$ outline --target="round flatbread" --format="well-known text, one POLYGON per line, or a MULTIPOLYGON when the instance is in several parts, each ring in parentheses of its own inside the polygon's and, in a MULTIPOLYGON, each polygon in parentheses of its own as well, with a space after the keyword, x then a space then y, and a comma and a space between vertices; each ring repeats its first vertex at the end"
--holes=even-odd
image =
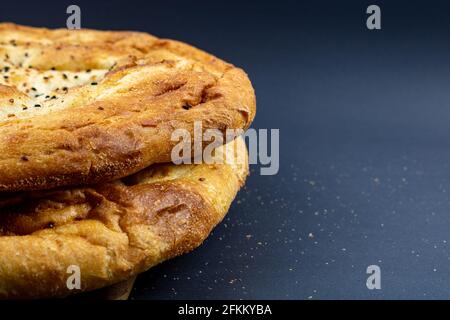
POLYGON ((214 227, 222 220, 237 192, 243 184, 248 173, 247 151, 244 142, 240 138, 225 146, 218 148, 213 159, 217 162, 226 158, 229 162, 225 164, 175 165, 154 165, 132 176, 112 182, 87 187, 65 188, 59 190, 3 194, 0 198, 0 298, 29 298, 62 296, 103 287, 129 278, 165 260, 189 251, 200 245, 214 227), (81 276, 81 289, 70 290, 66 283, 74 268, 79 268, 81 276))
POLYGON ((179 141, 172 141, 171 136, 175 129, 184 129, 193 134, 195 121, 201 122, 203 130, 217 129, 223 132, 228 128, 245 129, 251 124, 255 114, 255 95, 251 84, 245 72, 215 57, 181 42, 160 39, 144 33, 62 29, 52 30, 19 26, 12 24, 0 24, 0 191, 40 190, 63 186, 87 184, 109 181, 132 174, 154 163, 170 162, 172 149, 179 141))

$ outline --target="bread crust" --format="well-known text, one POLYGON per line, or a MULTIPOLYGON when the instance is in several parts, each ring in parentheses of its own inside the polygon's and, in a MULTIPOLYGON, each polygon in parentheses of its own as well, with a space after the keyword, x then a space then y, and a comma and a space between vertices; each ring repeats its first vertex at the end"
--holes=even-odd
MULTIPOLYGON (((247 149, 241 138, 225 146, 228 151, 234 150, 236 162, 228 164, 174 165, 155 165, 124 179, 88 187, 66 188, 48 191, 3 194, 0 199, 0 298, 20 298, 57 297, 104 287, 131 277, 165 260, 189 251, 200 245, 214 227, 222 220, 237 192, 243 184, 248 173, 247 149), (79 266, 81 273, 81 290, 68 290, 66 283, 68 277, 67 268, 71 265, 79 266)), ((217 150, 215 157, 222 157, 224 146, 217 150)))
POLYGON ((40 190, 64 186, 97 183, 117 179, 134 173, 154 163, 169 162, 172 148, 178 142, 170 140, 174 129, 185 129, 193 134, 195 121, 201 121, 204 129, 218 129, 223 132, 228 128, 248 128, 255 116, 256 106, 254 90, 244 71, 213 56, 181 42, 157 38, 144 33, 62 29, 52 30, 7 24, 0 24, 0 71, 0 191, 40 190))

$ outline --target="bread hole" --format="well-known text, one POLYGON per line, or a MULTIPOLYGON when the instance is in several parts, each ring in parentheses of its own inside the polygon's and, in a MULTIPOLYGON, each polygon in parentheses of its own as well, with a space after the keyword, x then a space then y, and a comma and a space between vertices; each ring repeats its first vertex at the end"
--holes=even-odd
POLYGON ((185 110, 189 110, 193 107, 189 104, 185 104, 181 107, 185 110))
POLYGON ((202 177, 198 179, 198 180, 202 182, 206 180, 206 179, 202 177))

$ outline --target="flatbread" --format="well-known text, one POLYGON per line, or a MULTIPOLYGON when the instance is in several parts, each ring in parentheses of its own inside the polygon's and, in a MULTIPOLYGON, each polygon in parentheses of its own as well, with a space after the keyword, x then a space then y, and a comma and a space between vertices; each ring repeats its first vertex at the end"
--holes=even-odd
POLYGON ((222 220, 248 173, 247 150, 243 141, 240 137, 224 147, 217 148, 213 159, 217 162, 225 158, 223 153, 228 151, 228 163, 180 165, 169 164, 152 166, 132 176, 117 181, 84 187, 64 188, 48 191, 0 194, 0 298, 22 298, 57 297, 100 288, 125 280, 163 261, 190 251, 200 245, 214 227, 222 220), (81 273, 81 289, 70 290, 66 284, 71 273, 67 273, 70 266, 78 266, 81 273))
POLYGON ((217 129, 224 133, 227 128, 247 129, 255 115, 255 95, 251 84, 244 71, 209 54, 177 41, 160 39, 145 33, 104 31, 31 28, 12 24, 0 24, 0 191, 42 190, 56 187, 97 183, 120 178, 134 173, 154 163, 170 162, 171 150, 177 142, 170 139, 175 129, 185 129, 193 135, 195 121, 201 122, 203 130, 217 129))

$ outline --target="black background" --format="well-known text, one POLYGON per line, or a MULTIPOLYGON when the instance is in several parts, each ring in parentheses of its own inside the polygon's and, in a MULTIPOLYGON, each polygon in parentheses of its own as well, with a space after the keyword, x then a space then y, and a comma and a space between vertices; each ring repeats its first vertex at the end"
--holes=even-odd
POLYGON ((139 276, 132 299, 209 299, 450 298, 450 147, 450 40, 450 7, 446 1, 186 1, 1 1, 0 20, 36 26, 65 27, 66 6, 77 3, 82 9, 82 26, 88 28, 141 30, 163 37, 181 39, 246 69, 257 92, 258 108, 254 128, 280 128, 280 173, 275 176, 260 176, 258 167, 254 166, 246 187, 239 195, 226 219, 214 232, 202 247, 192 253, 162 264, 139 276), (366 7, 374 2, 382 9, 382 30, 370 31, 366 28, 366 7), (373 264, 381 266, 382 290, 366 289, 366 267, 373 264))

